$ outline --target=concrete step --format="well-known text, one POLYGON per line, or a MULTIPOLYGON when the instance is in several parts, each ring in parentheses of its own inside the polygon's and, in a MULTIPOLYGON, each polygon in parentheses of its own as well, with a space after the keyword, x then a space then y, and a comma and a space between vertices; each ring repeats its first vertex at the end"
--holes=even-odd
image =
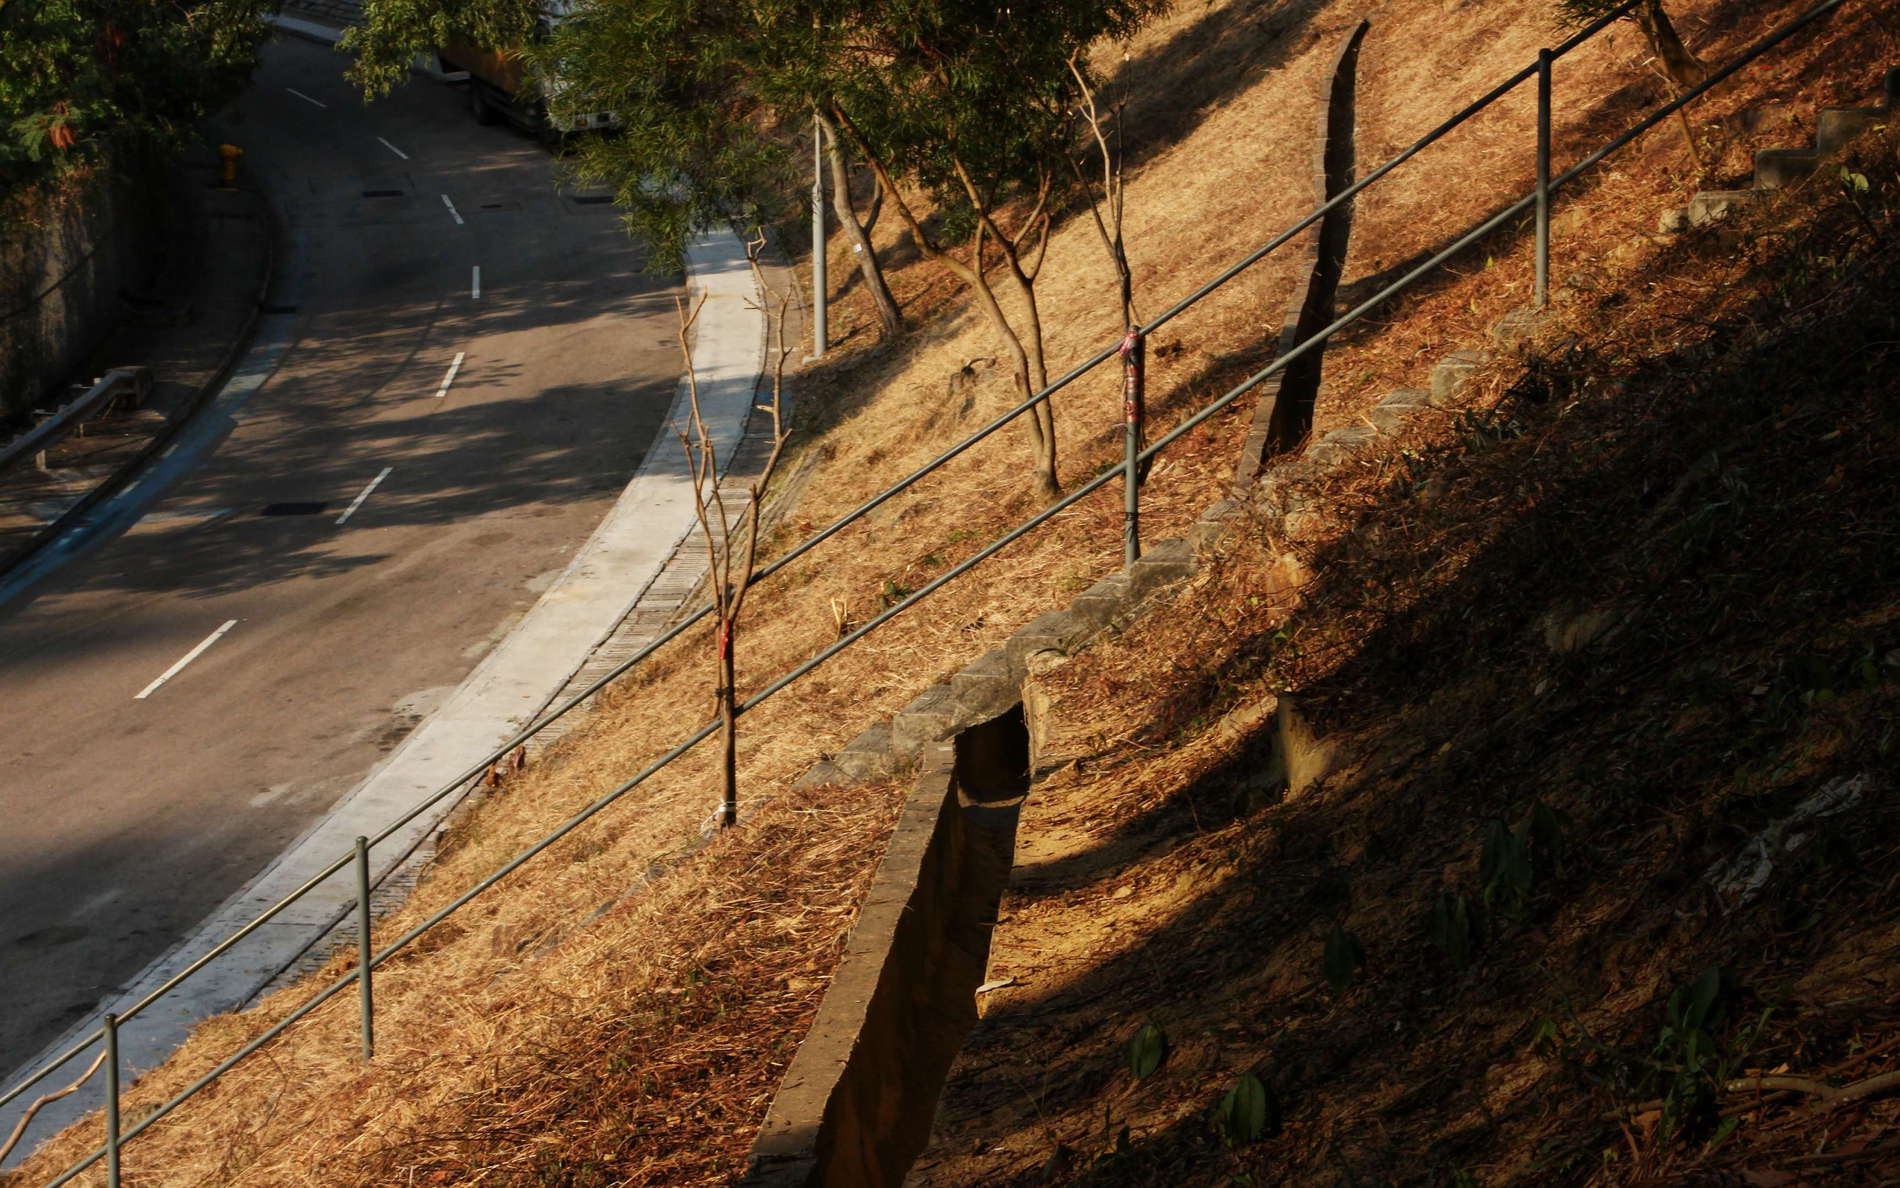
POLYGON ((1117 573, 1103 578, 1092 585, 1073 601, 1068 612, 1079 628, 1091 636, 1109 627, 1133 604, 1128 575, 1117 573))
POLYGON ((867 780, 891 773, 895 767, 891 745, 891 732, 889 724, 880 722, 867 727, 829 761, 837 769, 853 780, 867 780))
POLYGON ((1316 465, 1330 468, 1341 465, 1373 444, 1380 434, 1372 425, 1357 425, 1334 430, 1308 444, 1303 456, 1316 465))
POLYGON ((1011 666, 1007 650, 997 647, 985 653, 951 678, 950 686, 959 709, 959 716, 985 720, 996 717, 1021 700, 1022 673, 1011 666))
POLYGON ((1432 405, 1442 407, 1454 401, 1475 372, 1489 360, 1488 352, 1473 350, 1460 350, 1448 355, 1435 366, 1431 375, 1430 400, 1432 405))
POLYGON ((1135 563, 1128 574, 1131 602, 1138 602, 1157 590, 1186 578, 1195 571, 1197 560, 1188 540, 1177 538, 1159 542, 1149 548, 1135 563))
POLYGON ((1489 329, 1488 336, 1495 347, 1506 350, 1512 349, 1529 340, 1548 317, 1548 311, 1529 307, 1522 307, 1503 314, 1489 329))
POLYGON ((1086 624, 1067 611, 1049 611, 1039 616, 1013 634, 1005 644, 1009 665, 1014 670, 1026 673, 1037 670, 1032 658, 1047 653, 1051 653, 1065 658, 1075 652, 1093 633, 1086 624))
POLYGON ((1812 150, 1782 148, 1756 151, 1754 159, 1753 185, 1759 190, 1777 189, 1806 177, 1812 173, 1819 163, 1820 154, 1812 150))
POLYGON ((1888 114, 1883 108, 1824 109, 1818 113, 1816 123, 1815 149, 1819 156, 1832 155, 1874 124, 1880 121, 1888 114))
POLYGON ((1189 531, 1189 543, 1198 554, 1213 547, 1239 524, 1244 505, 1236 500, 1222 500, 1206 508, 1189 531))
POLYGON ((1387 394, 1368 414, 1373 426, 1386 435, 1396 435, 1402 425, 1415 413, 1431 405, 1431 392, 1426 389, 1399 389, 1387 394))
POLYGON ((949 737, 961 724, 958 719, 958 703, 949 684, 932 685, 896 714, 892 720, 889 733, 891 754, 899 761, 911 759, 922 753, 925 746, 949 737))
POLYGON ((1692 226, 1701 226, 1723 219, 1732 212, 1758 199, 1759 193, 1753 189, 1734 191, 1699 191, 1690 201, 1686 209, 1688 223, 1692 226))

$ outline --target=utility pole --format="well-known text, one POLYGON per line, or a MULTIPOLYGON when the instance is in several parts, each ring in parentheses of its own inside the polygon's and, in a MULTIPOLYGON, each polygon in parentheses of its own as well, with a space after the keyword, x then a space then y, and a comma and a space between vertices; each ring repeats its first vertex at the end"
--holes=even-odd
POLYGON ((824 129, 814 116, 814 161, 812 191, 813 348, 811 358, 822 358, 827 348, 827 270, 825 222, 825 198, 823 182, 824 154, 824 129))

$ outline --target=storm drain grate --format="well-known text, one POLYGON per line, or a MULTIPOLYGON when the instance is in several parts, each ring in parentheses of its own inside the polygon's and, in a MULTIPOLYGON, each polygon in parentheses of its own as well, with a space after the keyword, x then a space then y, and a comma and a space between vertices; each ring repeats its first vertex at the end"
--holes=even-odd
POLYGON ((328 506, 326 502, 313 501, 309 502, 281 502, 269 504, 262 508, 258 514, 262 516, 304 516, 321 514, 328 506))
POLYGON ((379 198, 402 197, 404 192, 398 189, 371 189, 362 191, 363 198, 379 198))
POLYGON ((612 195, 587 195, 585 196, 572 196, 570 200, 574 203, 580 205, 597 205, 611 203, 612 195))

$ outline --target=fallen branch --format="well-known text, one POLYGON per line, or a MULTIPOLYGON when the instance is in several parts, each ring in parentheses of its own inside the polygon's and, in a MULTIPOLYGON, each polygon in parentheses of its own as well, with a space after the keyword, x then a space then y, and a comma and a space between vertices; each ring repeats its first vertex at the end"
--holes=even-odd
POLYGON ((4 1162, 19 1142, 30 1122, 41 1108, 76 1091, 99 1069, 107 1053, 103 1048, 84 1073, 64 1088, 41 1096, 22 1115, 5 1143, 0 1146, 0 1162, 4 1162))
MULTIPOLYGON (((1798 1092, 1820 1099, 1809 1109, 1816 1112, 1841 1104, 1874 1096, 1900 1087, 1900 1071, 1891 1071, 1837 1087, 1813 1078, 1785 1075, 1765 1075, 1733 1079, 1724 1083, 1723 1092, 1798 1092)), ((1662 1109, 1665 1103, 1660 1099, 1653 1099, 1604 1116, 1607 1121, 1662 1109)))

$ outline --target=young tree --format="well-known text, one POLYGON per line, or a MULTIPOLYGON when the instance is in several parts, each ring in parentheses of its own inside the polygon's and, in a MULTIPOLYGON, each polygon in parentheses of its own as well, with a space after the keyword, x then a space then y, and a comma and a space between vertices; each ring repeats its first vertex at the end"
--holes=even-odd
POLYGON ((902 315, 885 279, 870 236, 881 208, 882 189, 875 190, 870 214, 860 221, 852 195, 849 169, 836 124, 822 108, 817 108, 816 118, 825 138, 827 159, 832 180, 834 209, 848 240, 852 243, 862 279, 871 297, 884 335, 890 337, 900 334, 903 328, 902 315))
MULTIPOLYGON (((543 41, 524 51, 556 85, 546 95, 552 110, 612 110, 624 120, 622 133, 584 144, 576 166, 588 177, 613 183, 631 229, 652 245, 661 266, 677 265, 688 235, 720 220, 778 223, 803 205, 796 151, 814 109, 873 170, 883 203, 895 210, 925 256, 968 284, 1003 343, 1025 396, 1047 385, 1047 371, 1035 285, 1052 223, 1074 194, 1066 156, 1073 141, 1071 60, 1096 37, 1127 35, 1166 0, 1051 0, 1029 5, 982 0, 939 0, 927 5, 848 0, 746 0, 728 5, 668 3, 663 0, 580 0, 543 41), (998 297, 998 281, 1014 293, 1013 312, 998 297)), ((486 45, 519 45, 536 22, 521 0, 369 0, 364 25, 345 43, 360 55, 358 76, 373 88, 400 77, 409 56, 459 30, 486 45)), ((1044 401, 1029 419, 1041 489, 1057 488, 1053 413, 1044 401)), ((859 261, 870 279, 876 256, 866 244, 859 261)))
MULTIPOLYGON (((652 246, 657 269, 678 269, 689 237, 716 224, 770 225, 791 219, 802 207, 808 176, 796 127, 811 116, 827 38, 819 34, 823 5, 802 0, 728 5, 669 4, 648 0, 588 0, 565 10, 558 21, 526 0, 368 0, 364 20, 342 43, 357 55, 356 78, 372 93, 385 90, 404 77, 410 57, 456 35, 479 45, 516 48, 542 78, 559 80, 541 95, 553 116, 609 109, 623 120, 623 134, 583 142, 569 161, 578 176, 614 185, 630 231, 652 246)), ((838 212, 886 335, 900 332, 903 323, 866 230, 841 196, 838 212)), ((834 180, 845 166, 834 135, 827 154, 834 180)))
POLYGON ((688 386, 688 423, 677 432, 688 461, 696 517, 709 563, 708 579, 716 626, 715 644, 717 677, 715 703, 721 724, 719 826, 725 828, 738 823, 736 732, 739 715, 735 655, 738 624, 755 576, 762 500, 782 454, 786 436, 782 414, 783 367, 791 352, 785 337, 789 298, 770 287, 757 260, 765 241, 762 234, 747 244, 748 258, 760 293, 767 302, 765 311, 773 336, 770 404, 759 406, 771 417, 770 453, 759 474, 749 483, 744 506, 733 513, 720 484, 721 464, 702 416, 691 345, 691 331, 701 306, 681 307, 679 337, 688 386))
MULTIPOLYGON (((1694 87, 1707 76, 1707 65, 1685 46, 1660 0, 1643 0, 1630 14, 1641 30, 1660 68, 1679 91, 1694 87)), ((1615 8, 1622 0, 1557 0, 1558 6, 1567 18, 1579 24, 1587 24, 1600 18, 1615 8)))
MULTIPOLYGON (((1076 185, 1067 158, 1075 137, 1071 111, 1076 80, 1088 85, 1079 52, 1100 36, 1125 36, 1161 7, 1161 0, 1059 0, 1031 5, 996 4, 985 0, 949 0, 926 6, 864 3, 838 6, 837 18, 846 35, 831 78, 830 112, 874 171, 883 194, 925 256, 968 286, 1006 350, 1019 391, 1026 397, 1048 385, 1048 372, 1036 286, 1054 218, 1066 208, 1076 185), (936 218, 915 206, 901 183, 909 183, 932 201, 936 218), (1016 296, 1014 315, 1002 305, 992 278, 997 274, 1016 296)), ((1045 400, 1034 407, 1029 425, 1037 460, 1035 482, 1045 495, 1058 490, 1054 411, 1045 400)))

